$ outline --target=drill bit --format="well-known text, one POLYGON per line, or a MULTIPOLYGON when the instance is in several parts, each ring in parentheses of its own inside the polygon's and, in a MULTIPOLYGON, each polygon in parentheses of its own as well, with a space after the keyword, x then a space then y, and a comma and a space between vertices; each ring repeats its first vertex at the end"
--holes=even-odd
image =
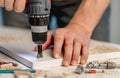
POLYGON ((38 45, 38 51, 37 58, 42 58, 43 57, 42 50, 42 45, 38 45))

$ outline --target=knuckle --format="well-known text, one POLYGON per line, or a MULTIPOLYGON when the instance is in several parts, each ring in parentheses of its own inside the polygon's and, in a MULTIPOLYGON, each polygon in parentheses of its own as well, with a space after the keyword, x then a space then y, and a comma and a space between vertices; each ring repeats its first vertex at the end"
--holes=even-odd
POLYGON ((73 39, 73 36, 69 35, 70 34, 66 34, 65 37, 65 39, 69 41, 73 39))
POLYGON ((69 37, 73 37, 73 34, 71 32, 67 32, 66 35, 66 37, 71 38, 69 37))
POLYGON ((68 44, 73 44, 73 39, 75 38, 68 36, 66 36, 65 39, 65 43, 68 44))
POLYGON ((55 41, 60 42, 64 39, 61 38, 63 37, 57 36, 55 37, 55 41))
POLYGON ((88 45, 89 47, 89 41, 85 40, 83 42, 82 40, 82 45, 87 47, 88 45))
POLYGON ((79 38, 75 38, 74 41, 76 44, 79 44, 83 41, 79 38))
POLYGON ((65 45, 70 45, 68 46, 73 45, 73 41, 71 40, 66 40, 65 43, 65 45))
POLYGON ((60 34, 64 31, 62 29, 58 29, 55 31, 55 35, 62 35, 60 34))

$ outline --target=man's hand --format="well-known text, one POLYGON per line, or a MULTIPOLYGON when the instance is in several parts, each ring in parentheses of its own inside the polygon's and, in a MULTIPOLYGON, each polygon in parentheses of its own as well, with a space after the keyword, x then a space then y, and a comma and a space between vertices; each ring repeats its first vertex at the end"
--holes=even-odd
POLYGON ((26 0, 0 0, 0 7, 3 7, 8 11, 16 10, 14 11, 18 12, 22 12, 24 10, 25 6, 26 0))
POLYGON ((77 65, 78 63, 85 64, 87 60, 88 56, 89 42, 89 41, 91 34, 87 34, 86 31, 86 29, 82 29, 81 27, 81 29, 73 28, 71 28, 76 26, 71 25, 73 26, 68 25, 70 26, 66 26, 68 27, 58 29, 54 32, 49 32, 48 35, 48 39, 44 45, 43 43, 43 50, 47 49, 53 42, 54 44, 53 54, 54 58, 59 58, 61 55, 62 51, 63 51, 63 63, 61 63, 65 66, 73 65, 77 65), (63 50, 61 49, 65 49, 63 50), (79 60, 80 58, 80 62, 79 60))

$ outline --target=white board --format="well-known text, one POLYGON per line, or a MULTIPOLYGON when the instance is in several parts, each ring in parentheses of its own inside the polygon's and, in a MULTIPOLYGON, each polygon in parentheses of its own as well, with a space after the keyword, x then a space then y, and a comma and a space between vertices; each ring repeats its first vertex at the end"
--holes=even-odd
MULTIPOLYGON (((47 50, 43 52, 43 56, 45 57, 38 59, 36 58, 37 54, 37 52, 36 54, 33 50, 35 46, 36 45, 32 42, 31 37, 31 32, 29 30, 21 29, 13 29, 7 28, 3 28, 1 29, 0 30, 0 35, 7 35, 9 34, 14 35, 19 37, 23 37, 19 39, 21 39, 22 40, 17 39, 19 40, 14 40, 9 42, 1 41, 0 42, 0 51, 1 51, 5 54, 13 58, 23 64, 31 68, 36 69, 41 69, 45 68, 43 69, 47 68, 46 69, 52 66, 61 66, 62 61, 62 57, 61 59, 56 59, 52 58, 52 49, 47 49, 47 50), (4 34, 1 34, 2 33, 4 34)), ((90 55, 88 61, 95 60, 101 60, 105 59, 116 58, 120 57, 120 52, 113 52, 109 53, 95 54, 90 55)), ((118 47, 120 46, 118 45, 117 45, 118 47)))

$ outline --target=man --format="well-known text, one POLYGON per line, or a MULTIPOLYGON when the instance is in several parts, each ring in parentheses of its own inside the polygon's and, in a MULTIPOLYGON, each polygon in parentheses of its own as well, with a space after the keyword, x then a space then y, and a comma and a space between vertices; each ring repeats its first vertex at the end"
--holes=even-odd
MULTIPOLYGON (((81 64, 85 64, 87 60, 88 56, 88 54, 89 42, 93 31, 95 27, 99 21, 105 10, 109 4, 110 2, 110 0, 82 0, 81 4, 80 5, 74 15, 74 16, 72 15, 70 22, 63 28, 59 28, 53 33, 54 32, 49 32, 48 34, 48 38, 47 42, 43 45, 43 50, 47 48, 48 46, 54 42, 54 46, 53 55, 55 58, 59 58, 61 54, 62 50, 62 46, 64 45, 64 53, 63 60, 62 64, 65 66, 73 65, 77 65, 80 56, 80 62, 81 64), (52 36, 53 34, 53 38, 52 36)), ((9 11, 14 10, 16 12, 22 12, 24 10, 25 6, 25 0, 0 0, 0 6, 5 8, 5 9, 9 11)), ((74 0, 65 0, 68 1, 69 2, 74 1, 74 0)))

